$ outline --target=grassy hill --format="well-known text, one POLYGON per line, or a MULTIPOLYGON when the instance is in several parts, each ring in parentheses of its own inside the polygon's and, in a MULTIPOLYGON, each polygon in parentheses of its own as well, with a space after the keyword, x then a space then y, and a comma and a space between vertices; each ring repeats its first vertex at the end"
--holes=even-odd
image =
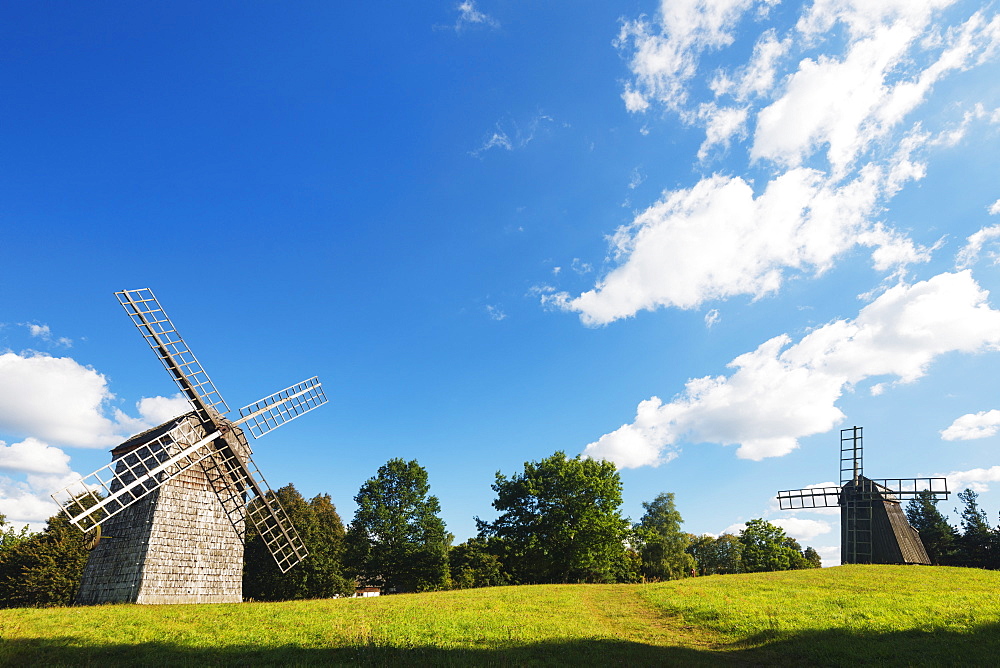
POLYGON ((479 665, 715 665, 723 663, 777 665, 997 665, 1000 659, 1000 572, 940 567, 845 566, 820 570, 708 577, 648 585, 553 585, 510 587, 361 599, 215 605, 149 606, 120 605, 73 608, 0 610, 0 665, 265 665, 314 664, 411 665, 416 664, 479 665))

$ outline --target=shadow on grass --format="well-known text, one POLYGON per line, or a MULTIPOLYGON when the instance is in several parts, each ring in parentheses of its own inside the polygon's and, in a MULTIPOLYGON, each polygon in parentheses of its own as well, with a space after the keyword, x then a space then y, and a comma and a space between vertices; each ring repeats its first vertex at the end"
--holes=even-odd
POLYGON ((130 645, 81 644, 78 638, 21 639, 0 641, 0 665, 89 666, 141 665, 146 666, 194 665, 201 666, 265 666, 312 665, 393 666, 429 665, 534 666, 558 665, 687 666, 731 664, 736 665, 840 666, 844 665, 913 666, 996 665, 1000 659, 1000 624, 989 624, 968 633, 941 631, 906 631, 886 633, 859 633, 835 630, 781 634, 765 633, 717 650, 664 647, 628 641, 602 640, 574 640, 563 642, 546 642, 485 649, 404 648, 375 643, 331 648, 229 646, 214 648, 194 648, 167 642, 154 642, 130 645))
POLYGON ((366 666, 550 666, 575 665, 581 667, 611 665, 646 666, 683 666, 716 665, 727 660, 725 656, 690 649, 657 647, 628 641, 600 640, 581 640, 561 642, 548 642, 489 649, 445 649, 430 647, 405 648, 373 644, 330 648, 228 646, 217 648, 192 648, 164 642, 156 642, 125 646, 93 645, 81 646, 75 637, 7 641, 0 651, 0 665, 89 666, 141 665, 146 666, 270 666, 335 665, 366 666))

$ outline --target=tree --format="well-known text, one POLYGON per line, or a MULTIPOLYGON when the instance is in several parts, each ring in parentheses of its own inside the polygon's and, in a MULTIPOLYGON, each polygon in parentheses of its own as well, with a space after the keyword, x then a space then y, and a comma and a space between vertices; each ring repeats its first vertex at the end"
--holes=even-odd
POLYGON ((738 537, 732 534, 724 533, 717 538, 715 542, 715 560, 716 573, 723 574, 734 574, 743 572, 743 544, 738 537))
POLYGON ((951 565, 956 563, 957 533, 937 508, 937 501, 932 492, 924 490, 908 502, 905 511, 908 523, 918 531, 921 540, 933 565, 951 565))
POLYGON ((319 495, 307 502, 291 483, 273 493, 301 538, 309 555, 300 563, 285 573, 281 572, 260 536, 252 526, 247 526, 247 540, 244 555, 244 569, 243 586, 245 598, 259 600, 289 600, 354 595, 354 583, 344 576, 343 558, 344 546, 344 527, 328 495, 319 495))
POLYGON ((964 506, 961 512, 961 522, 962 532, 958 539, 958 545, 960 554, 959 565, 985 568, 991 566, 993 561, 992 556, 993 531, 988 522, 987 515, 978 505, 978 495, 973 489, 967 489, 958 494, 958 498, 963 502, 964 506))
POLYGON ((481 538, 497 538, 503 549, 502 561, 516 583, 612 582, 628 573, 629 558, 625 544, 631 525, 620 514, 622 484, 616 468, 611 462, 576 457, 571 459, 560 451, 539 462, 525 462, 523 473, 509 478, 498 472, 492 488, 498 495, 492 506, 501 513, 495 521, 488 523, 476 518, 481 538))
POLYGON ((449 583, 448 550, 452 536, 445 531, 445 524, 439 516, 440 506, 437 497, 428 496, 429 488, 427 472, 414 460, 407 462, 397 458, 380 467, 376 476, 364 483, 355 498, 358 508, 347 532, 347 563, 361 584, 380 587, 386 592, 418 592, 447 588, 449 583))
POLYGON ((697 572, 701 575, 742 573, 742 544, 736 536, 726 533, 716 538, 710 535, 692 536, 688 551, 696 561, 697 572))
POLYGON ((803 554, 804 558, 810 563, 812 568, 819 568, 822 566, 820 554, 811 546, 806 548, 803 554))
POLYGON ((456 589, 496 586, 508 584, 510 579, 503 569, 502 563, 495 552, 490 550, 489 542, 480 538, 473 537, 465 542, 451 548, 449 554, 449 563, 451 579, 451 586, 456 589))
POLYGON ((742 559, 745 572, 752 572, 788 570, 799 565, 798 559, 804 559, 799 551, 790 544, 787 537, 781 528, 762 519, 754 519, 747 522, 739 537, 742 548, 742 559))
POLYGON ((6 541, 0 554, 0 605, 10 607, 70 605, 76 595, 88 556, 83 532, 71 525, 65 515, 61 513, 48 519, 46 528, 40 533, 23 536, 19 535, 9 545, 6 541))
POLYGON ((27 524, 19 530, 15 530, 13 526, 7 523, 5 515, 0 514, 0 553, 4 550, 27 540, 32 535, 27 524))
POLYGON ((661 493, 651 502, 642 504, 646 512, 635 529, 640 542, 641 572, 644 578, 651 581, 678 579, 687 576, 696 565, 695 558, 686 551, 691 542, 691 537, 680 529, 683 520, 674 503, 675 493, 661 493))

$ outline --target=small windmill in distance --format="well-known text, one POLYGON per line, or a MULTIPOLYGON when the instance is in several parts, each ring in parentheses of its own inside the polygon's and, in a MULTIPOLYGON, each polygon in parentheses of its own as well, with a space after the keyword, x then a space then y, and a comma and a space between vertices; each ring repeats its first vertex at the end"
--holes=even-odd
POLYGON ((781 510, 793 510, 839 506, 841 510, 841 561, 845 564, 930 564, 930 560, 917 532, 907 521, 900 505, 900 499, 916 497, 922 493, 929 493, 934 500, 946 499, 949 495, 946 478, 913 478, 871 479, 863 476, 863 442, 862 427, 856 427, 841 430, 840 487, 822 487, 780 491, 777 496, 781 510))
POLYGON ((258 437, 328 401, 317 378, 313 377, 240 409, 231 421, 221 414, 230 410, 149 289, 117 291, 116 297, 192 406, 192 411, 131 438, 112 450, 112 462, 52 495, 73 525, 92 534, 92 548, 76 599, 77 604, 116 602, 159 603, 242 602, 243 549, 249 520, 284 573, 308 555, 303 542, 254 463, 244 429, 258 437))

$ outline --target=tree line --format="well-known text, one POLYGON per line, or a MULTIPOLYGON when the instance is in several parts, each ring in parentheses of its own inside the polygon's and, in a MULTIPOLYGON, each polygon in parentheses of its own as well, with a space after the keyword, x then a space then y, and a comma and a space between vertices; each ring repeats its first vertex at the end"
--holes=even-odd
POLYGON ((959 526, 955 527, 950 524, 947 517, 940 512, 933 493, 924 491, 910 500, 905 509, 908 522, 917 530, 933 564, 984 568, 996 570, 1000 569, 1000 525, 994 527, 989 524, 988 517, 978 504, 978 495, 973 489, 967 489, 957 495, 962 504, 961 510, 955 509, 959 516, 959 526))
MULTIPOLYGON (((498 472, 493 484, 495 520, 476 519, 478 535, 457 545, 443 522, 439 500, 431 494, 427 471, 414 460, 391 459, 363 484, 354 499, 358 508, 346 527, 327 493, 306 500, 291 483, 273 492, 301 536, 310 554, 301 564, 282 575, 259 536, 248 526, 244 559, 244 598, 256 600, 283 600, 354 595, 357 586, 379 587, 384 593, 428 591, 514 584, 639 582, 669 580, 693 575, 811 567, 820 564, 814 549, 804 550, 778 527, 761 520, 750 521, 739 536, 701 537, 683 532, 673 493, 665 493, 644 504, 645 515, 635 524, 621 514, 622 482, 614 464, 557 453, 540 461, 525 463, 523 471, 508 477, 498 472)), ((0 516, 0 606, 71 605, 88 556, 83 535, 60 514, 50 518, 43 532, 13 531, 0 516)))
MULTIPOLYGON (((614 464, 557 453, 540 461, 525 463, 523 470, 508 477, 498 472, 493 483, 495 520, 475 518, 478 535, 456 545, 441 516, 440 502, 430 491, 427 471, 414 460, 391 459, 363 484, 354 499, 357 505, 353 519, 345 525, 327 493, 306 500, 291 483, 273 492, 304 541, 310 554, 301 564, 282 575, 259 537, 248 527, 244 563, 244 597, 256 600, 283 600, 353 595, 357 587, 379 587, 384 593, 428 591, 517 584, 654 582, 693 576, 820 567, 820 556, 812 546, 804 548, 777 526, 762 519, 751 519, 738 534, 696 536, 684 531, 673 493, 663 493, 643 504, 644 514, 635 524, 621 514, 622 482, 614 464)), ((43 532, 15 531, 0 517, 0 606, 71 605, 87 558, 84 536, 60 514, 50 518, 43 532)), ((966 490, 957 496, 963 502, 959 528, 952 527, 929 492, 918 495, 905 507, 908 521, 918 530, 934 564, 1000 568, 1000 527, 991 527, 974 491, 966 490)))

